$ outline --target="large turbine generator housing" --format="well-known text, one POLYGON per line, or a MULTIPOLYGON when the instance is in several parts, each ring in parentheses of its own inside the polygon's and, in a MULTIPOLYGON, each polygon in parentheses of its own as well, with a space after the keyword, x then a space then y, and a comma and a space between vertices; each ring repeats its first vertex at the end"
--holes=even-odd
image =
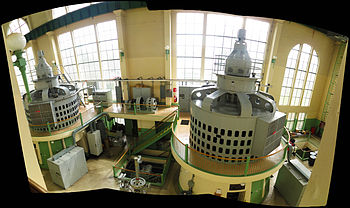
POLYGON ((235 43, 234 49, 226 59, 224 74, 217 74, 217 81, 215 86, 204 86, 193 90, 190 97, 190 117, 189 140, 185 138, 181 141, 176 137, 172 150, 174 158, 181 166, 179 177, 179 187, 183 194, 211 194, 247 202, 260 203, 269 192, 270 176, 278 171, 284 160, 285 154, 282 137, 286 115, 278 111, 273 96, 265 92, 260 91, 257 86, 258 80, 251 71, 251 60, 247 51, 247 46, 245 42, 245 30, 241 29, 238 33, 238 39, 235 43))
POLYGON ((235 44, 234 49, 226 60, 225 71, 224 75, 217 74, 217 85, 195 89, 191 95, 191 114, 190 147, 200 152, 214 156, 210 158, 219 162, 234 162, 234 160, 223 160, 219 158, 241 159, 261 157, 266 155, 279 146, 284 127, 286 117, 284 113, 277 111, 275 102, 273 96, 257 90, 256 84, 257 78, 250 77, 251 65, 251 61, 246 47, 245 38, 245 30, 241 29, 238 34, 238 40, 235 44))
POLYGON ((26 115, 29 123, 32 130, 42 132, 63 129, 74 124, 78 119, 80 100, 78 93, 79 92, 76 86, 68 83, 59 82, 59 75, 53 75, 52 69, 44 57, 43 51, 38 51, 38 55, 39 59, 36 68, 37 80, 33 81, 36 89, 30 92, 32 99, 30 104, 26 98, 26 94, 24 94, 23 99, 26 115))

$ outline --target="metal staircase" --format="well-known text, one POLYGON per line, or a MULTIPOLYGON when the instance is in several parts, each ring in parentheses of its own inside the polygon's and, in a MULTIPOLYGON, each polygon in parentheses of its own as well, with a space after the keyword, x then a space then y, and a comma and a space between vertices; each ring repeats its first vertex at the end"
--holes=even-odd
POLYGON ((158 141, 170 132, 171 132, 171 124, 174 118, 177 114, 177 110, 175 110, 163 119, 161 121, 158 125, 155 125, 144 133, 138 137, 137 141, 134 145, 134 148, 132 148, 132 154, 136 154, 158 141))

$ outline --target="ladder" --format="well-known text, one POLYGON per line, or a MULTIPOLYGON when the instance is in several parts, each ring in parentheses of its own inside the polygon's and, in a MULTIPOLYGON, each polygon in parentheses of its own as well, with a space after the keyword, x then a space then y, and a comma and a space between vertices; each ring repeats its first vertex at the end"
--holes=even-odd
POLYGON ((323 109, 321 119, 324 123, 328 114, 330 104, 333 98, 335 87, 339 73, 340 69, 341 61, 342 61, 346 43, 342 41, 341 40, 339 47, 338 52, 335 63, 333 69, 332 76, 330 81, 326 98, 323 109))

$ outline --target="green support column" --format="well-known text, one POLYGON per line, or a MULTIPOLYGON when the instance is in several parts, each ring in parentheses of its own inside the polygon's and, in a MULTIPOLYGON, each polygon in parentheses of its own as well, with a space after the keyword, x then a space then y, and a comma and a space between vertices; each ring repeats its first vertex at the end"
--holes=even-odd
POLYGON ((245 172, 244 170, 244 174, 246 177, 248 170, 250 161, 250 157, 248 157, 246 163, 245 172))
POLYGON ((26 89, 27 99, 29 103, 32 101, 30 93, 27 79, 25 71, 26 71, 26 66, 25 68, 26 63, 25 59, 22 57, 22 53, 25 51, 19 50, 15 51, 13 53, 17 58, 13 65, 18 67, 21 73, 25 88, 26 89))
POLYGON ((188 144, 186 144, 185 147, 185 162, 188 163, 188 144))
POLYGON ((79 113, 81 124, 82 126, 83 124, 83 120, 82 115, 83 114, 79 113))
POLYGON ((49 133, 50 137, 52 134, 51 133, 51 129, 49 123, 50 122, 47 122, 47 126, 49 133))

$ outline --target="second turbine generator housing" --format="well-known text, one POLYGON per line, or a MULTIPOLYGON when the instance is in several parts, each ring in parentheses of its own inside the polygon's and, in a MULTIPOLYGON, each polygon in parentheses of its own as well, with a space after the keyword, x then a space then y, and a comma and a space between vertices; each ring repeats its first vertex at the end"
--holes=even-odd
POLYGON ((190 145, 193 149, 212 156, 207 158, 221 162, 231 163, 236 162, 233 160, 224 160, 220 158, 238 159, 255 158, 267 155, 279 146, 283 132, 286 115, 276 110, 276 103, 272 95, 256 90, 256 84, 257 78, 250 76, 250 69, 251 61, 246 49, 245 38, 245 30, 241 29, 238 34, 239 38, 235 45, 234 50, 226 60, 225 73, 224 75, 217 74, 218 77, 216 86, 203 87, 194 90, 191 95, 191 116, 190 145))

